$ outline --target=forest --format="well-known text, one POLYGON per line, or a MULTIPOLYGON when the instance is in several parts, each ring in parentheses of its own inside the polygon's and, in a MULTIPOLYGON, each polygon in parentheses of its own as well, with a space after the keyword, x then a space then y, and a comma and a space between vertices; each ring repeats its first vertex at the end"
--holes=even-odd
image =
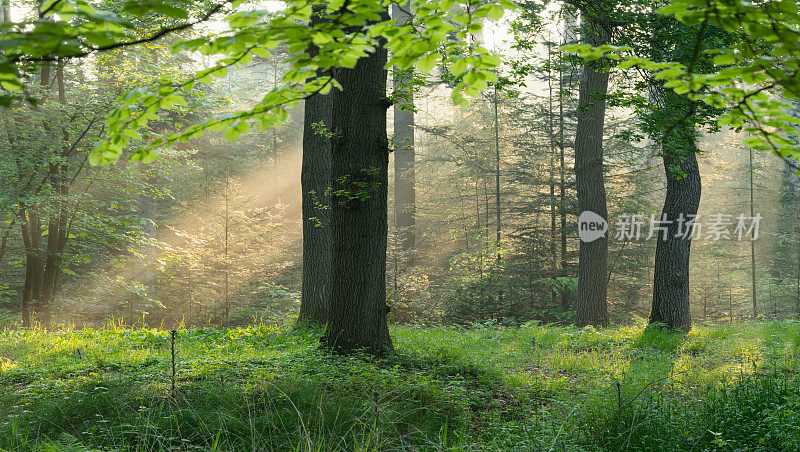
POLYGON ((0 451, 800 451, 800 0, 0 0, 0 451))

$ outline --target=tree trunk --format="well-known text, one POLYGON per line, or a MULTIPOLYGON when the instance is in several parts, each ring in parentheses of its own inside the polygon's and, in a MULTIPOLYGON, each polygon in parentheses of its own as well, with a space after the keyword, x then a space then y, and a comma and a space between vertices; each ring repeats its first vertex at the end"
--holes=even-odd
POLYGON ((30 212, 25 207, 21 207, 20 211, 21 223, 21 230, 26 259, 26 264, 25 279, 21 301, 21 308, 23 327, 29 328, 32 323, 32 309, 39 309, 39 302, 42 298, 43 264, 40 247, 41 239, 41 222, 38 215, 34 212, 30 212))
MULTIPOLYGON (((564 131, 565 127, 564 98, 563 69, 559 73, 559 200, 560 222, 560 262, 561 276, 566 276, 567 260, 567 236, 566 219, 567 215, 566 200, 566 177, 565 138, 564 131)), ((565 310, 569 310, 569 298, 565 290, 561 290, 561 307, 565 310)))
POLYGON ((550 217, 550 252, 552 260, 552 270, 550 297, 551 305, 555 303, 558 269, 558 256, 556 234, 556 217, 555 174, 556 141, 553 117, 554 110, 553 101, 552 49, 552 47, 548 46, 547 50, 548 76, 547 74, 548 92, 548 126, 549 148, 548 158, 550 217))
POLYGON ((50 323, 50 308, 58 289, 59 277, 61 273, 62 261, 62 253, 66 243, 68 225, 67 204, 67 197, 70 193, 67 178, 67 166, 59 163, 57 167, 52 173, 52 182, 57 191, 57 199, 55 203, 56 208, 48 220, 48 232, 42 282, 42 293, 40 301, 40 311, 42 315, 41 321, 46 325, 50 323))
MULTIPOLYGON (((603 139, 604 121, 609 75, 603 59, 585 63, 580 81, 578 115, 575 144, 575 163, 576 183, 579 212, 592 211, 607 221, 607 210, 603 171, 603 139)), ((608 324, 608 315, 606 293, 608 241, 606 236, 590 242, 581 241, 579 246, 578 297, 576 308, 576 322, 579 326, 608 324)), ((585 24, 585 40, 595 46, 608 43, 610 32, 601 22, 594 20, 590 17, 585 24)))
MULTIPOLYGON (((409 265, 414 265, 415 229, 415 166, 414 107, 413 88, 410 84, 413 77, 413 70, 401 71, 395 68, 393 83, 395 92, 400 94, 401 102, 396 102, 394 108, 394 142, 395 196, 395 226, 399 239, 399 251, 408 257, 406 261, 409 265)), ((403 24, 410 19, 411 2, 408 2, 401 7, 394 3, 392 11, 393 17, 399 24, 403 24)))
POLYGON ((701 180, 695 152, 695 132, 689 123, 676 128, 673 134, 679 137, 664 145, 663 157, 667 181, 667 190, 661 219, 669 220, 666 241, 659 233, 656 250, 654 272, 653 302, 650 317, 650 323, 661 323, 670 328, 691 329, 691 320, 689 298, 689 260, 692 233, 680 234, 678 218, 690 218, 697 213, 701 194, 701 180))
MULTIPOLYGON (((325 325, 328 315, 328 306, 331 252, 330 201, 331 151, 330 135, 332 130, 332 94, 324 95, 318 94, 305 100, 305 109, 303 139, 303 154, 301 176, 302 202, 303 248, 302 296, 298 322, 319 325, 325 325)), ((317 13, 312 18, 312 25, 322 20, 317 13)), ((317 48, 313 46, 308 51, 313 55, 317 53, 317 48)))
MULTIPOLYGON (((753 319, 757 318, 758 314, 757 295, 756 261, 755 260, 755 240, 751 240, 750 243, 751 271, 751 291, 752 299, 753 319)), ((749 156, 749 193, 750 201, 749 205, 750 209, 750 217, 754 218, 754 190, 753 167, 753 149, 748 146, 749 156)))
MULTIPOLYGON (((69 194, 68 167, 66 163, 51 163, 49 179, 54 189, 55 198, 54 208, 48 219, 48 233, 44 261, 39 264, 43 267, 38 270, 42 273, 41 296, 38 300, 39 304, 40 320, 42 324, 49 325, 51 321, 51 306, 58 288, 59 278, 62 266, 62 252, 66 243, 68 225, 67 204, 67 198, 69 194)), ((67 103, 64 86, 63 62, 59 61, 56 67, 56 88, 58 99, 61 104, 67 103)), ((70 158, 66 149, 60 156, 64 158, 70 158)), ((64 136, 68 137, 68 132, 63 130, 64 136)))
POLYGON ((387 323, 386 286, 388 152, 389 148, 386 130, 386 112, 389 105, 386 99, 386 70, 387 50, 380 46, 370 56, 360 59, 354 69, 336 69, 334 75, 341 85, 343 90, 334 92, 333 97, 332 179, 333 183, 331 219, 332 244, 330 303, 327 329, 322 339, 324 346, 337 353, 346 353, 361 349, 378 357, 393 349, 387 323))

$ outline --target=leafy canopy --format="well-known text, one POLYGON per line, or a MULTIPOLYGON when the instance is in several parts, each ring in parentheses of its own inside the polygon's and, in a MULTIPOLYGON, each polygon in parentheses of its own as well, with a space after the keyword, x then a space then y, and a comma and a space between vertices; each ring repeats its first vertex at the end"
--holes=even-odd
POLYGON ((497 78, 493 70, 501 63, 499 58, 471 40, 471 36, 481 31, 483 19, 498 20, 514 4, 507 0, 491 3, 475 0, 415 0, 411 20, 399 26, 385 13, 393 1, 379 0, 284 0, 279 10, 245 9, 247 0, 232 0, 211 4, 190 0, 150 1, 124 1, 121 10, 128 16, 160 15, 171 20, 162 28, 142 37, 132 22, 110 11, 96 8, 87 0, 50 0, 41 6, 39 17, 24 23, 4 24, 0 41, 0 103, 8 105, 17 98, 33 99, 26 94, 24 74, 43 62, 85 57, 95 53, 152 41, 219 16, 225 27, 224 31, 181 40, 172 46, 173 53, 198 53, 216 58, 216 64, 185 79, 161 76, 151 86, 140 86, 123 94, 106 118, 107 135, 96 146, 90 157, 91 164, 105 166, 118 160, 125 149, 133 146, 132 160, 151 161, 159 148, 200 136, 207 131, 221 131, 227 139, 234 140, 253 126, 264 129, 276 126, 288 118, 287 109, 309 96, 341 87, 330 74, 332 68, 353 68, 356 62, 383 44, 391 51, 388 65, 406 69, 415 65, 421 72, 428 72, 438 63, 448 64, 451 72, 462 77, 451 93, 453 101, 462 107, 468 103, 465 96, 475 97, 497 78), (161 111, 185 107, 187 95, 197 83, 210 83, 216 78, 225 77, 229 68, 246 65, 254 55, 266 57, 279 45, 288 46, 291 68, 283 77, 282 83, 267 92, 252 108, 216 116, 161 137, 148 137, 147 126, 161 111), (312 11, 321 11, 326 20, 310 24, 312 11), (304 52, 313 44, 320 52, 304 52))
POLYGON ((697 26, 708 31, 704 24, 715 25, 736 36, 731 45, 704 51, 713 56, 714 69, 700 74, 696 65, 653 61, 630 53, 631 47, 605 46, 594 47, 584 44, 566 46, 565 50, 574 52, 589 60, 605 57, 620 61, 618 68, 623 69, 638 67, 652 72, 656 80, 664 80, 664 86, 692 100, 701 101, 713 107, 726 109, 718 123, 753 134, 743 142, 755 149, 771 150, 784 159, 800 159, 800 147, 797 142, 798 112, 800 101, 800 6, 796 0, 766 0, 747 2, 736 0, 675 0, 659 10, 659 14, 672 15, 686 26, 697 26))

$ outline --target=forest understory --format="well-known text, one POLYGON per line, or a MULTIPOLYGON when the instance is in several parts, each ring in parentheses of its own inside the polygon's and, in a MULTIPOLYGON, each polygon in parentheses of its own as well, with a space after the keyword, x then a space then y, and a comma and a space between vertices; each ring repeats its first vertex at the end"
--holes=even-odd
POLYGON ((173 348, 170 331, 125 328, 111 324, 99 329, 4 331, 0 334, 0 382, 5 389, 0 396, 0 449, 9 451, 94 450, 207 450, 324 451, 383 450, 798 450, 800 446, 800 397, 799 393, 800 325, 797 321, 696 325, 687 335, 645 326, 644 320, 633 326, 602 329, 548 326, 531 323, 516 328, 487 325, 464 328, 436 327, 392 327, 396 352, 380 361, 363 355, 340 357, 319 350, 319 331, 265 325, 236 329, 194 329, 177 331, 173 348))

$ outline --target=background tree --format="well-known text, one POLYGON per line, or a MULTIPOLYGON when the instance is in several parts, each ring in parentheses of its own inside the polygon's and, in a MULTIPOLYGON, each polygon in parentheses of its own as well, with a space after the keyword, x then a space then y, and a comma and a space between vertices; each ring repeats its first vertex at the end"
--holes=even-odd
MULTIPOLYGON (((413 69, 407 70, 401 70, 395 67, 393 71, 394 127, 393 141, 394 177, 395 190, 394 195, 394 226, 399 237, 399 251, 407 260, 406 264, 414 266, 414 251, 416 235, 414 230, 416 211, 415 197, 416 193, 415 158, 416 153, 414 149, 415 139, 414 115, 415 109, 414 102, 415 82, 413 69)), ((392 4, 392 17, 400 24, 404 24, 410 20, 412 6, 410 1, 402 5, 398 4, 392 4)))
MULTIPOLYGON (((575 144, 575 161, 576 187, 579 212, 593 212, 607 221, 608 215, 603 171, 603 145, 606 98, 608 87, 609 69, 602 59, 585 63, 581 76, 575 144)), ((578 281, 578 298, 576 308, 576 324, 581 325, 607 325, 608 315, 606 296, 608 243, 606 236, 590 242, 580 241, 579 252, 578 281)), ((579 8, 583 18, 582 32, 584 41, 596 46, 607 44, 610 40, 613 29, 607 18, 613 14, 614 6, 608 2, 579 8)))

